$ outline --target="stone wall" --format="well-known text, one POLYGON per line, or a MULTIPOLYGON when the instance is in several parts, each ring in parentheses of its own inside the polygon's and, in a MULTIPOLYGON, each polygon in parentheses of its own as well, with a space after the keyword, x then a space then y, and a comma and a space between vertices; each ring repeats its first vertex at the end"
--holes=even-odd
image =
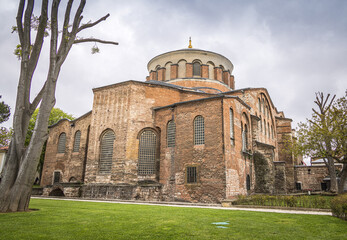
POLYGON ((53 184, 53 179, 54 171, 58 171, 61 175, 60 182, 83 182, 84 174, 86 152, 88 147, 87 138, 88 140, 89 128, 92 114, 88 113, 73 121, 65 120, 61 120, 55 125, 49 128, 49 138, 48 138, 42 174, 41 186, 44 186, 53 184), (64 132, 66 135, 65 153, 57 153, 58 141, 60 134, 64 132), (73 147, 76 131, 81 131, 80 143, 78 152, 73 152, 73 147))
POLYGON ((324 182, 323 179, 328 176, 329 176, 329 172, 326 166, 304 166, 298 165, 300 166, 295 166, 295 179, 296 183, 301 183, 301 189, 304 190, 317 191, 321 191, 322 189, 322 185, 320 185, 324 182))

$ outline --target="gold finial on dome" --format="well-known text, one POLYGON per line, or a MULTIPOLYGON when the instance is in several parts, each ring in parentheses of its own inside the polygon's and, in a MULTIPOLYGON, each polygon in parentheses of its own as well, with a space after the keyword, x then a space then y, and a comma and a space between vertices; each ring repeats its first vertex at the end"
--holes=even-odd
POLYGON ((189 44, 188 48, 192 48, 191 41, 191 37, 189 37, 189 44))

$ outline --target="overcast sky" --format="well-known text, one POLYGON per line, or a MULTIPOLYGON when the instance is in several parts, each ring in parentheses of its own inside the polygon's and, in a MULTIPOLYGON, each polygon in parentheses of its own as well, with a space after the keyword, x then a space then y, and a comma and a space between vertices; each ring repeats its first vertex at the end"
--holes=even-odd
MULTIPOLYGON (((101 53, 92 55, 90 50, 93 44, 89 43, 74 46, 64 64, 58 81, 55 106, 76 117, 91 110, 93 98, 92 88, 129 80, 146 81, 148 61, 158 54, 187 47, 191 35, 193 47, 219 53, 230 59, 233 64, 236 88, 257 87, 266 87, 278 111, 284 111, 286 117, 293 119, 293 128, 300 122, 311 116, 316 91, 335 94, 339 97, 343 96, 347 86, 347 0, 302 0, 214 1, 209 0, 201 1, 178 0, 174 1, 153 1, 110 0, 96 1, 89 0, 84 11, 84 21, 94 21, 108 13, 110 17, 92 29, 81 33, 82 37, 95 37, 119 42, 120 46, 107 46, 98 44, 101 53)), ((18 1, 8 0, 0 0, 0 96, 14 110, 20 63, 12 53, 18 42, 17 34, 11 34, 11 26, 15 25, 15 20, 18 1)), ((36 94, 44 81, 47 73, 48 60, 47 51, 44 51, 33 80, 32 97, 36 94)), ((61 15, 68 1, 61 0, 61 15)), ((12 118, 3 125, 7 127, 12 126, 12 118)), ((47 37, 45 50, 48 49, 49 40, 47 37)), ((36 1, 38 10, 41 1, 36 1)))

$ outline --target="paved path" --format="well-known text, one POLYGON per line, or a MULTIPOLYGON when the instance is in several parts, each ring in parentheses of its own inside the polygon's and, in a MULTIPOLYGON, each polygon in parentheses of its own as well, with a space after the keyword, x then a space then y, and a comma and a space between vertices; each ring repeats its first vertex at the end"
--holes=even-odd
POLYGON ((234 207, 223 207, 219 204, 206 204, 184 203, 162 202, 153 202, 131 201, 107 200, 82 199, 73 198, 53 197, 37 197, 35 196, 30 198, 39 199, 59 200, 68 201, 94 202, 107 203, 129 204, 144 205, 151 205, 162 206, 179 207, 202 208, 212 209, 229 210, 239 210, 246 211, 265 212, 282 213, 291 214, 298 214, 319 215, 332 215, 332 212, 318 211, 314 211, 292 210, 277 209, 261 208, 256 208, 234 207))

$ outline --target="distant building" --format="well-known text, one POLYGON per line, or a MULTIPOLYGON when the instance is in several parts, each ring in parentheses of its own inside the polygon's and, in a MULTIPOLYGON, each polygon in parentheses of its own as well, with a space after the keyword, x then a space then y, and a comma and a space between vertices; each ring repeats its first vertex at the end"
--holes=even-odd
POLYGON ((92 110, 84 115, 72 121, 62 120, 51 127, 48 140, 41 184, 44 188, 44 195, 78 196, 92 198, 128 199, 203 202, 219 202, 225 199, 231 199, 240 194, 261 193, 289 193, 295 191, 296 185, 294 166, 300 164, 291 155, 281 151, 284 145, 283 138, 292 136, 291 119, 285 117, 284 113, 277 110, 266 88, 255 88, 235 89, 235 81, 232 72, 234 67, 230 60, 218 53, 190 48, 163 53, 151 59, 148 64, 149 75, 144 82, 131 80, 93 89, 94 97, 92 110))

